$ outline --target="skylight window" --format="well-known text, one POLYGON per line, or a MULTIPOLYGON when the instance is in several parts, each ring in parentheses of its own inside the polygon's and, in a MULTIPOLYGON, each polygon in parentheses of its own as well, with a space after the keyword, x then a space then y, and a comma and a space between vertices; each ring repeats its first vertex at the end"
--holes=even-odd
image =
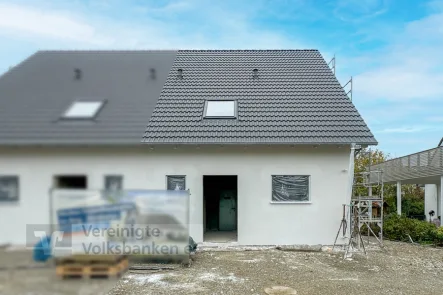
POLYGON ((103 101, 75 101, 66 111, 63 115, 64 118, 77 119, 91 119, 95 117, 95 116, 98 112, 103 104, 103 101))
POLYGON ((235 118, 236 116, 236 101, 232 100, 207 100, 206 103, 204 115, 205 118, 235 118))

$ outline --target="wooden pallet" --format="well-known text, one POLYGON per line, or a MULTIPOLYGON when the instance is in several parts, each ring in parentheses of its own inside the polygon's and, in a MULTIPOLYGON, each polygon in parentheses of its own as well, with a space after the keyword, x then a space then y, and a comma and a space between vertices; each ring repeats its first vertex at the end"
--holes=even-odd
POLYGON ((59 263, 56 267, 56 273, 59 278, 95 278, 99 277, 116 278, 122 275, 128 268, 128 258, 122 258, 121 260, 115 261, 105 262, 107 261, 94 260, 74 262, 67 262, 59 263))
POLYGON ((88 263, 92 264, 101 263, 117 263, 127 257, 124 255, 71 255, 73 256, 59 257, 55 258, 55 261, 57 265, 62 265, 72 263, 88 263))

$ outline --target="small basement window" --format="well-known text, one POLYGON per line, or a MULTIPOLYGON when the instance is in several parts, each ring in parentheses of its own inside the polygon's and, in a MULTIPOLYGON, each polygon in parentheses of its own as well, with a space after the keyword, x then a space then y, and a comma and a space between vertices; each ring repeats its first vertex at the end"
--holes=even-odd
POLYGON ((63 118, 74 119, 90 119, 94 118, 102 106, 103 105, 103 101, 75 101, 66 111, 63 115, 63 118))
POLYGON ((310 181, 310 177, 306 175, 272 175, 272 202, 306 202, 310 201, 310 187, 309 183, 310 181))
POLYGON ((207 100, 205 105, 204 116, 206 118, 236 118, 236 101, 232 100, 207 100))

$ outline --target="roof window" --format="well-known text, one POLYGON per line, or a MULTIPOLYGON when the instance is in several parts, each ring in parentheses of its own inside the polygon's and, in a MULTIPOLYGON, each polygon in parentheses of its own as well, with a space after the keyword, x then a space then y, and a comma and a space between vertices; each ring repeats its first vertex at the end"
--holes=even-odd
POLYGON ((63 118, 72 119, 90 119, 94 118, 100 109, 103 105, 103 101, 74 101, 70 106, 65 112, 63 115, 63 118))
POLYGON ((236 113, 237 109, 236 102, 235 100, 207 100, 205 106, 204 114, 204 118, 236 118, 236 113))

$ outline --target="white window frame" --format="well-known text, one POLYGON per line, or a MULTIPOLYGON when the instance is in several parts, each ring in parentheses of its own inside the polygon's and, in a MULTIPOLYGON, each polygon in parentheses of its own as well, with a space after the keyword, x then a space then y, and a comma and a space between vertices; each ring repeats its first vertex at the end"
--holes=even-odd
POLYGON ((238 105, 237 100, 231 99, 209 99, 205 101, 205 103, 203 113, 203 118, 208 119, 236 119, 237 117, 237 108, 238 110, 237 103, 238 105), (234 111, 232 116, 215 116, 207 115, 208 108, 208 104, 211 102, 233 102, 234 104, 234 111))
POLYGON ((271 199, 270 203, 273 204, 312 204, 311 193, 311 182, 312 178, 311 175, 303 174, 274 174, 272 175, 271 176, 271 199), (308 179, 308 200, 299 201, 295 200, 282 201, 276 200, 273 199, 273 183, 274 177, 280 177, 282 176, 292 176, 296 177, 298 176, 303 177, 307 177, 308 179))
MULTIPOLYGON (((5 198, 0 198, 0 203, 3 202, 18 202, 20 199, 20 180, 18 175, 0 175, 0 182, 2 182, 2 180, 15 180, 16 184, 16 194, 17 194, 15 198, 9 198, 11 197, 5 198)), ((1 184, 0 184, 1 187, 3 185, 1 184)))
POLYGON ((72 120, 85 119, 91 120, 97 117, 97 116, 102 109, 105 103, 105 100, 77 100, 73 102, 72 102, 62 115, 62 119, 72 120), (69 112, 74 108, 76 104, 89 104, 91 103, 95 103, 99 104, 91 115, 69 115, 69 112))

